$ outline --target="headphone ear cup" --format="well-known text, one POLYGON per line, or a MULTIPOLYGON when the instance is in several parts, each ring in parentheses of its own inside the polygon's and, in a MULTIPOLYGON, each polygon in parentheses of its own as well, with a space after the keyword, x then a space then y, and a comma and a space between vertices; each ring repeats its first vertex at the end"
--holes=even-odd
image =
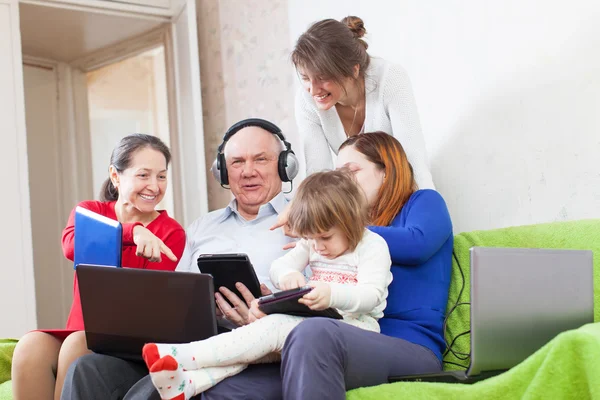
POLYGON ((221 184, 224 185, 228 185, 229 183, 228 174, 226 164, 225 155, 221 153, 220 155, 219 153, 219 167, 221 184))
POLYGON ((228 185, 228 175, 226 167, 226 163, 224 154, 218 153, 215 161, 211 169, 216 180, 222 185, 228 185))
POLYGON ((299 163, 297 158, 293 151, 289 150, 285 150, 280 153, 278 161, 278 168, 280 179, 284 182, 290 182, 297 176, 299 169, 299 163))
POLYGON ((298 175, 300 168, 300 164, 298 159, 294 152, 290 150, 287 155, 287 161, 286 174, 290 182, 291 181, 298 175))
POLYGON ((214 161, 212 164, 211 168, 211 172, 216 181, 220 183, 220 172, 218 166, 217 158, 216 157, 214 161))

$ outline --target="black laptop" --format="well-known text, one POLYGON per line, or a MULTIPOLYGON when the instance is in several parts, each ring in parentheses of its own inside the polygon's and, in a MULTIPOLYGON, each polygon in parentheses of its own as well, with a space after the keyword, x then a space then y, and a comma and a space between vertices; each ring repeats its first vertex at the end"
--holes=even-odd
POLYGON ((473 247, 470 254, 471 264, 470 284, 471 302, 471 361, 467 371, 445 371, 440 373, 389 377, 389 382, 410 381, 457 383, 473 383, 504 372, 520 363, 560 333, 593 322, 593 253, 587 250, 569 250, 473 247))
POLYGON ((206 339, 217 334, 213 284, 211 275, 183 272, 173 272, 109 267, 80 264, 76 270, 78 280, 88 348, 94 352, 132 360, 142 360, 141 353, 143 345, 148 342, 171 343, 184 343, 206 339))

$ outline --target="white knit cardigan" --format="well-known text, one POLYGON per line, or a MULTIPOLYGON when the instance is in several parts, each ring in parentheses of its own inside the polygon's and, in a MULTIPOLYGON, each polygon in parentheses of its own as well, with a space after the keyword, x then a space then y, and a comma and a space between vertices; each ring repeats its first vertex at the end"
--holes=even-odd
MULTIPOLYGON (((417 109, 408 75, 402 67, 379 58, 372 57, 365 75, 366 103, 366 113, 364 127, 364 132, 383 131, 396 137, 402 145, 413 168, 415 179, 420 189, 435 189, 429 168, 425 144, 420 125, 417 109)), ((326 111, 319 110, 311 96, 305 89, 300 88, 296 96, 296 121, 303 144, 307 175, 314 172, 334 168, 330 148, 337 155, 340 144, 347 138, 335 106, 326 111)))

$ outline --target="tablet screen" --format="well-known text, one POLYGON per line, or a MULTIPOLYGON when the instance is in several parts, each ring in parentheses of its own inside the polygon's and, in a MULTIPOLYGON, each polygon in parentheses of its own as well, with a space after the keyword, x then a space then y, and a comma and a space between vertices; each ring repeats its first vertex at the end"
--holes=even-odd
POLYGON ((216 293, 220 287, 225 287, 236 294, 243 301, 243 297, 234 285, 238 282, 242 282, 257 299, 261 296, 260 284, 251 262, 246 254, 201 254, 196 262, 201 273, 212 274, 216 293))

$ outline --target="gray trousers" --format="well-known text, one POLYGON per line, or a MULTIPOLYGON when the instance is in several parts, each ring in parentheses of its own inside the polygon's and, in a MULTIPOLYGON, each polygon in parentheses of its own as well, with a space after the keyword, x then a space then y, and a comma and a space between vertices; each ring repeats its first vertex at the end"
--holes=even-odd
MULTIPOLYGON (((226 379, 208 391, 193 398, 197 400, 253 399, 260 400, 345 399, 347 390, 386 383, 389 376, 438 372, 442 369, 439 359, 428 349, 404 340, 364 330, 336 320, 321 318, 312 318, 303 322, 291 332, 285 343, 281 364, 252 365, 240 374, 226 379)), ((152 384, 145 367, 111 357, 98 355, 86 355, 75 362, 68 371, 61 400, 149 400, 160 399, 152 384)))

